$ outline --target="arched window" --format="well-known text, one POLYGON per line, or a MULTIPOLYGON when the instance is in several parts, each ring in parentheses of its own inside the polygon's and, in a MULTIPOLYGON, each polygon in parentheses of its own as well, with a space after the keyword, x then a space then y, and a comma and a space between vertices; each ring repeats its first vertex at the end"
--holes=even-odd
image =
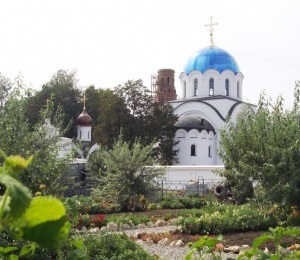
POLYGON ((213 96, 214 94, 214 79, 212 78, 210 78, 209 83, 209 95, 213 96))
POLYGON ((192 145, 191 146, 191 156, 196 156, 196 145, 194 144, 192 145))
POLYGON ((228 96, 229 96, 229 81, 227 78, 225 81, 225 95, 228 96))
POLYGON ((198 96, 198 81, 196 78, 194 81, 194 96, 198 96))
POLYGON ((212 146, 210 146, 212 145, 208 146, 208 157, 212 157, 212 146))
POLYGON ((168 86, 170 82, 170 78, 168 76, 167 80, 168 86))
POLYGON ((186 98, 186 81, 184 81, 183 87, 184 85, 183 90, 183 98, 186 98))
POLYGON ((239 82, 238 80, 237 85, 237 96, 239 99, 240 95, 239 82))

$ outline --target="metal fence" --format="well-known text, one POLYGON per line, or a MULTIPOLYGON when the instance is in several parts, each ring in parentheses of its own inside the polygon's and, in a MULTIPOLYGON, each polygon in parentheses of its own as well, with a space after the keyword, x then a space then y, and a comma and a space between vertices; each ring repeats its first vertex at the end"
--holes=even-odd
POLYGON ((175 196, 190 195, 198 195, 198 196, 207 194, 211 192, 213 192, 214 188, 221 182, 222 182, 222 179, 205 179, 201 177, 199 177, 196 181, 186 180, 187 181, 181 180, 183 181, 162 180, 158 180, 155 192, 155 200, 160 200, 162 199, 169 194, 171 194, 175 196))

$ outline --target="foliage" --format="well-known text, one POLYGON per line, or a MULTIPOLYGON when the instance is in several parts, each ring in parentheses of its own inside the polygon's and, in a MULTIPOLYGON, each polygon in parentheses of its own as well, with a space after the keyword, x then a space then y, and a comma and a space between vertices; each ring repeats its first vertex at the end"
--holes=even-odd
POLYGON ((155 101, 152 96, 150 91, 144 86, 142 80, 138 80, 134 81, 130 80, 124 84, 116 87, 115 92, 123 101, 130 113, 129 122, 133 122, 129 125, 122 125, 124 132, 124 140, 131 142, 135 142, 136 138, 140 138, 141 143, 144 145, 149 145, 155 142, 157 144, 156 151, 156 155, 158 156, 160 164, 165 165, 171 165, 174 163, 178 151, 172 149, 177 142, 174 142, 174 138, 176 130, 175 124, 177 121, 177 116, 173 114, 173 108, 168 104, 161 104, 155 101))
POLYGON ((0 108, 4 108, 3 107, 6 101, 12 87, 12 83, 11 82, 8 78, 4 77, 0 72, 0 108))
POLYGON ((160 202, 160 206, 164 209, 168 209, 166 208, 173 209, 184 209, 201 208, 207 205, 205 198, 200 197, 196 196, 178 196, 180 197, 170 195, 165 198, 160 202))
MULTIPOLYGON (((47 194, 56 194, 62 191, 63 187, 62 183, 64 174, 67 169, 67 159, 58 159, 58 152, 60 148, 58 141, 60 136, 59 130, 50 134, 48 125, 42 121, 31 130, 27 122, 25 112, 28 100, 27 97, 32 92, 20 84, 14 86, 7 98, 4 106, 0 111, 0 133, 1 147, 8 155, 17 154, 24 157, 28 157, 33 154, 35 159, 24 172, 20 177, 23 183, 34 193, 38 191, 41 184, 45 184, 47 194)), ((50 103, 47 109, 43 110, 44 119, 53 114, 53 121, 59 126, 61 119, 61 110, 54 111, 50 103)), ((1 157, 0 162, 4 160, 1 157)))
POLYGON ((230 204, 223 205, 212 205, 199 210, 186 210, 180 213, 181 217, 179 219, 178 224, 182 225, 183 231, 190 234, 215 234, 235 232, 266 230, 270 227, 274 227, 282 224, 286 224, 288 210, 277 205, 271 206, 266 205, 262 206, 256 206, 251 204, 237 205, 228 205, 230 204))
POLYGON ((79 196, 74 196, 70 198, 67 199, 76 205, 74 205, 74 206, 79 213, 80 214, 99 214, 103 213, 107 214, 119 212, 120 208, 116 203, 112 202, 108 202, 104 200, 101 196, 97 196, 97 194, 93 194, 93 196, 89 196, 89 197, 81 195, 79 196))
POLYGON ((88 168, 90 171, 90 175, 94 178, 95 185, 92 195, 101 197, 106 200, 104 201, 117 203, 122 211, 133 211, 146 209, 149 200, 151 196, 156 183, 154 179, 162 176, 164 169, 153 167, 155 165, 156 161, 153 155, 153 147, 150 145, 146 146, 142 146, 140 142, 136 141, 132 146, 123 140, 121 134, 118 139, 115 141, 113 149, 109 150, 105 149, 102 147, 93 155, 92 155, 88 164, 88 168), (97 168, 92 165, 98 165, 98 161, 102 162, 101 168, 95 171, 91 171, 91 170, 97 168))
POLYGON ((87 214, 81 215, 81 213, 78 217, 78 223, 76 226, 79 228, 83 227, 83 226, 87 228, 96 227, 102 228, 101 227, 106 225, 108 221, 107 220, 104 214, 89 215, 87 214))
POLYGON ((76 136, 76 132, 75 121, 82 110, 82 104, 80 104, 81 94, 77 86, 76 71, 70 72, 63 70, 58 70, 52 77, 49 82, 42 86, 42 90, 38 91, 29 97, 26 109, 26 117, 29 121, 31 127, 33 127, 38 123, 39 119, 39 114, 42 109, 48 100, 52 100, 54 106, 54 110, 57 110, 61 105, 65 115, 62 121, 63 123, 63 128, 67 128, 67 127, 72 120, 72 125, 66 133, 66 137, 72 137, 76 136))
POLYGON ((269 228, 271 234, 268 234, 262 235, 253 241, 252 250, 247 251, 239 256, 238 259, 253 259, 255 256, 255 259, 259 258, 260 259, 279 259, 299 259, 300 254, 298 250, 295 250, 295 252, 290 251, 290 248, 288 251, 284 250, 283 249, 280 245, 280 242, 283 236, 292 236, 296 235, 296 236, 300 237, 300 229, 296 228, 289 228, 285 229, 281 227, 276 227, 275 229, 273 228, 269 228), (275 246, 275 253, 273 254, 270 253, 265 251, 260 250, 259 247, 261 245, 268 240, 274 242, 275 246))
POLYGON ((203 260, 205 259, 220 260, 222 259, 221 254, 224 247, 222 243, 223 242, 222 237, 220 234, 218 237, 204 236, 201 237, 197 242, 193 243, 190 247, 190 252, 186 255, 186 260, 195 259, 203 260))
POLYGON ((17 255, 11 253, 18 251, 20 256, 31 255, 35 252, 36 242, 42 246, 57 250, 61 248, 67 239, 69 232, 69 224, 67 220, 66 209, 60 201, 54 198, 48 197, 37 197, 33 198, 28 188, 23 185, 19 180, 19 175, 29 164, 32 160, 32 157, 26 160, 19 156, 13 156, 7 157, 2 151, 2 155, 5 159, 2 167, 0 167, 0 184, 5 186, 4 193, 0 198, 0 231, 14 236, 14 240, 19 239, 24 239, 35 243, 27 244, 20 251, 17 246, 0 247, 0 256, 6 256, 10 255, 10 259, 17 259, 17 255))
POLYGON ((294 106, 291 111, 285 111, 283 107, 283 99, 279 96, 275 104, 271 104, 271 100, 267 100, 264 93, 262 92, 256 113, 249 105, 237 118, 236 123, 229 123, 228 126, 220 131, 221 138, 219 154, 226 166, 226 170, 223 174, 230 181, 232 179, 242 184, 248 181, 259 183, 264 191, 264 197, 268 200, 274 203, 282 203, 288 205, 299 205, 300 187, 300 161, 299 157, 300 141, 300 110, 300 83, 296 82, 294 97, 294 106))
POLYGON ((122 214, 120 215, 111 215, 107 218, 107 222, 113 222, 119 225, 122 224, 130 224, 137 225, 142 223, 146 223, 150 221, 149 217, 145 215, 138 215, 132 214, 128 215, 122 214))
MULTIPOLYGON (((106 89, 108 90, 98 90, 98 94, 97 96, 99 100, 98 112, 93 133, 94 140, 98 143, 106 147, 111 149, 113 146, 114 140, 119 136, 122 130, 124 140, 131 140, 129 136, 133 133, 134 123, 134 119, 126 105, 122 99, 116 94, 112 90, 106 89)), ((88 105, 90 102, 88 98, 87 103, 88 105)))
POLYGON ((87 248, 87 252, 90 259, 104 260, 109 259, 113 259, 117 260, 120 259, 147 260, 154 259, 138 245, 133 241, 128 238, 125 234, 117 235, 119 234, 101 233, 96 235, 87 235, 84 239, 85 244, 87 248))

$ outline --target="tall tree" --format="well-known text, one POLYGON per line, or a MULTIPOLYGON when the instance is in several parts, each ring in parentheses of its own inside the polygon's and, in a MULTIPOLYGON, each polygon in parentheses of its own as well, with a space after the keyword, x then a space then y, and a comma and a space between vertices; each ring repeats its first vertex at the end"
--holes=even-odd
POLYGON ((99 100, 97 124, 96 124, 93 132, 94 140, 99 143, 109 148, 113 148, 114 139, 119 136, 122 130, 124 137, 124 139, 134 141, 132 138, 133 118, 126 106, 123 100, 111 90, 107 89, 108 90, 99 90, 99 100))
POLYGON ((300 206, 299 198, 300 194, 300 161, 299 157, 300 145, 300 85, 298 81, 295 88, 295 95, 294 108, 290 111, 284 110, 282 97, 279 96, 275 104, 266 98, 262 92, 256 113, 248 106, 238 117, 236 123, 231 123, 224 129, 220 131, 221 138, 219 154, 225 165, 227 170, 222 174, 235 184, 240 184, 241 188, 245 182, 254 181, 258 183, 263 189, 265 198, 270 201, 290 205, 296 205, 300 206))
POLYGON ((67 127, 70 121, 73 121, 71 126, 66 133, 67 137, 76 137, 75 121, 77 117, 80 113, 82 109, 80 102, 81 98, 81 93, 77 87, 77 81, 75 72, 68 72, 64 70, 58 70, 53 76, 48 83, 44 84, 41 91, 36 92, 29 100, 26 115, 32 127, 38 122, 39 118, 39 112, 46 105, 47 100, 51 100, 53 102, 55 111, 59 105, 62 106, 63 110, 65 114, 64 122, 64 127, 67 127))
POLYGON ((176 115, 174 115, 172 107, 168 104, 163 105, 156 102, 153 98, 150 91, 144 86, 142 80, 138 80, 136 81, 127 81, 124 85, 120 85, 115 88, 115 93, 123 100, 130 112, 133 118, 133 123, 131 126, 131 137, 127 140, 133 140, 136 138, 140 138, 142 144, 148 145, 154 142, 158 144, 156 149, 157 155, 160 159, 160 164, 173 164, 177 154, 177 151, 172 149, 175 145, 174 138, 176 132, 175 123, 178 119, 176 115))

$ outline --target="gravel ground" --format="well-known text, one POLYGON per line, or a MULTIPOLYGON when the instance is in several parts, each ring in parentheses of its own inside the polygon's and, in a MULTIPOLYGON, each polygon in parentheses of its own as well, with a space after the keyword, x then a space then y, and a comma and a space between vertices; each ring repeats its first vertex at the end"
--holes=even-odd
MULTIPOLYGON (((189 247, 188 246, 180 247, 168 246, 170 245, 164 246, 158 245, 154 243, 150 244, 146 242, 139 239, 135 241, 144 248, 143 249, 151 254, 151 255, 160 257, 159 258, 159 259, 170 260, 184 260, 189 251, 189 247)), ((175 226, 170 225, 166 226, 149 228, 146 228, 130 230, 123 231, 124 233, 130 237, 138 238, 138 234, 142 233, 159 234, 176 230, 179 227, 175 226)), ((228 253, 222 253, 222 259, 233 259, 237 258, 238 254, 228 253)))

